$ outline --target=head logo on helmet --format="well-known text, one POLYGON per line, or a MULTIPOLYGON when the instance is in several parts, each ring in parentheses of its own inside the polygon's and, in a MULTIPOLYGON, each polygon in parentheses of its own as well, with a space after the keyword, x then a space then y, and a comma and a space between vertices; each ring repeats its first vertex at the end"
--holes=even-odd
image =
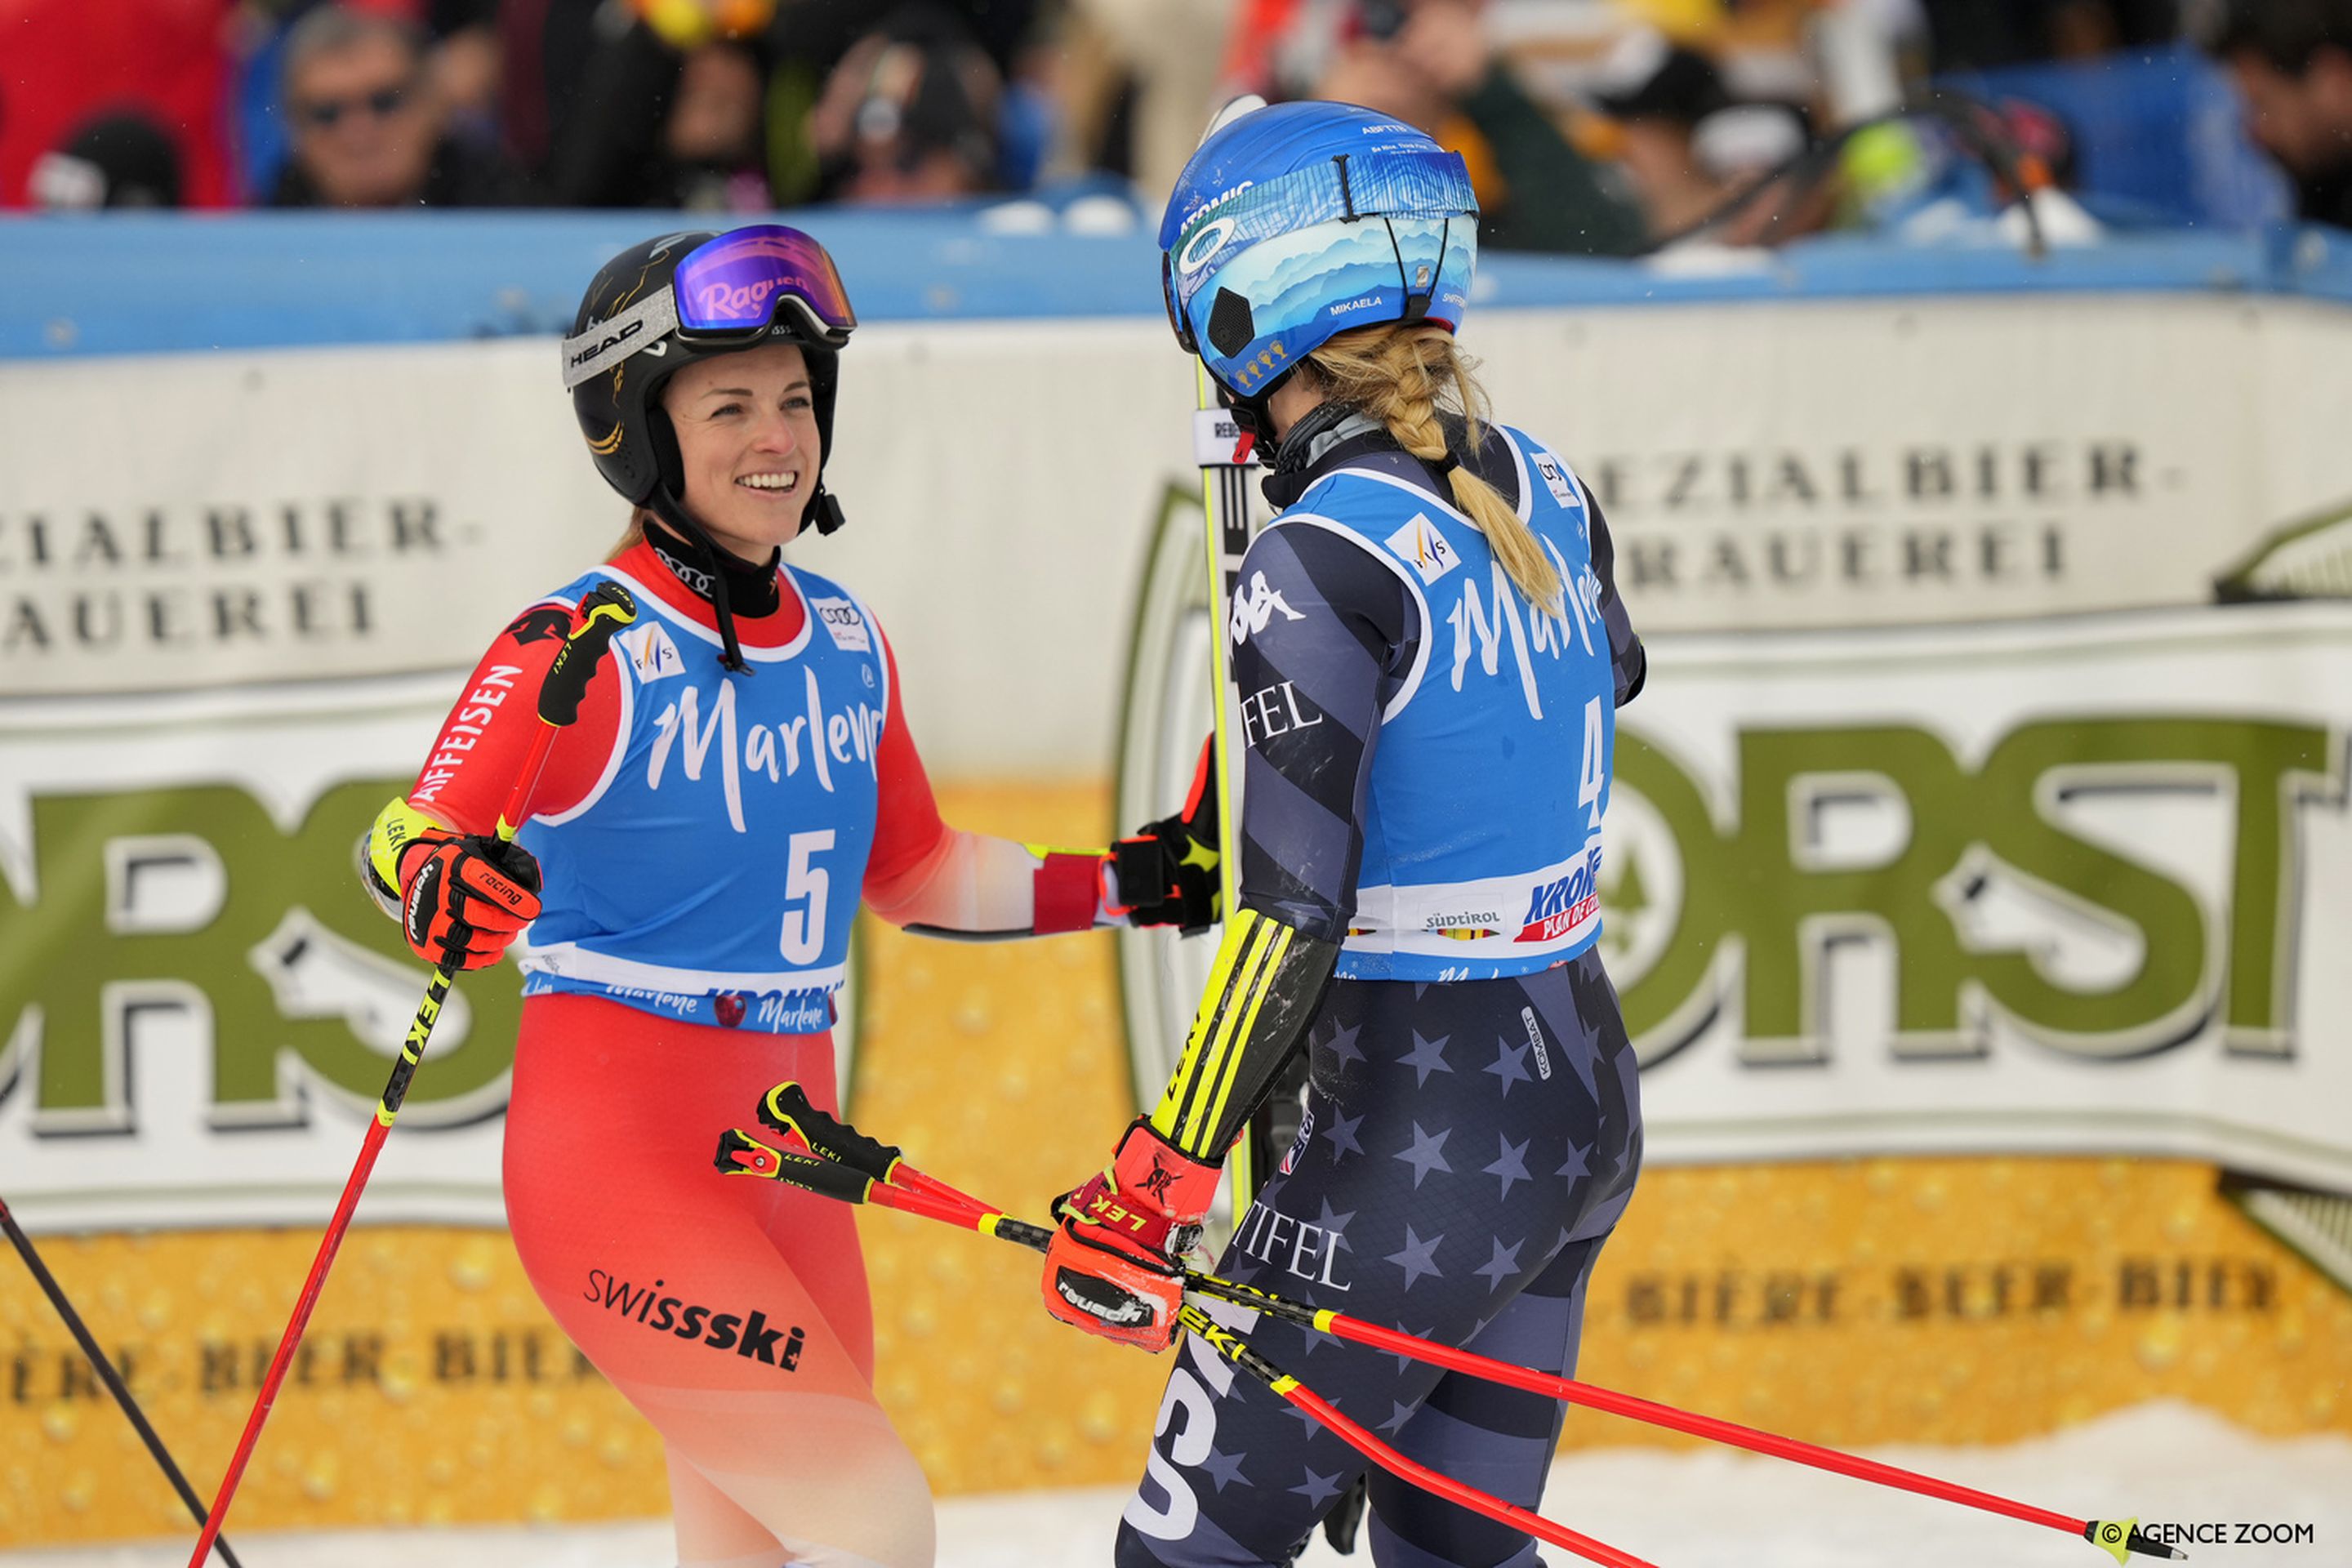
POLYGON ((646 323, 642 321, 629 321, 597 342, 582 348, 567 356, 566 365, 574 369, 643 332, 646 323))
POLYGON ((1219 124, 1189 162, 1175 185, 1160 232, 1168 309, 1178 339, 1244 407, 1254 407, 1305 357, 1339 331, 1393 321, 1427 320, 1457 328, 1475 269, 1477 207, 1463 159, 1408 125, 1349 104, 1302 102, 1257 109, 1219 124))

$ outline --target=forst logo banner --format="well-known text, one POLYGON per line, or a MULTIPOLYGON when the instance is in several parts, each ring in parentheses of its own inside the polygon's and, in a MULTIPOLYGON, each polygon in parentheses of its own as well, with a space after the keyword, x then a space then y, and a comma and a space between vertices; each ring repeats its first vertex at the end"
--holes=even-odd
MULTIPOLYGON (((353 872, 353 847, 383 801, 407 785, 454 684, 436 675, 224 693, 202 700, 165 694, 82 699, 68 716, 44 703, 0 704, 8 768, 0 780, 0 1141, 11 1174, 9 1200, 42 1228, 315 1221, 398 1053, 427 972, 362 893, 353 872)), ((520 999, 510 969, 450 994, 394 1139, 369 1198, 376 1218, 499 1224, 498 1149, 520 999)))
MULTIPOLYGON (((1662 647, 1654 690, 1627 713, 1602 861, 1605 942, 1646 1072, 1654 1152, 1809 1156, 1830 1150, 2003 1148, 2194 1152, 2284 1179, 2352 1191, 2352 1134, 2326 1109, 2352 1096, 2352 1066, 2313 1026, 2352 1007, 2339 969, 2317 961, 2350 921, 2344 730, 2327 694, 2352 689, 2352 609, 2317 605, 2267 610, 2261 629, 2207 614, 2137 616, 2063 648, 2028 630, 1788 640, 1723 661, 1685 641, 1662 647), (2271 692, 2263 716, 2232 711, 2242 691, 2271 692), (2062 658, 2070 673, 2055 706, 2045 672, 2062 658)), ((313 1094, 361 1103, 374 1094, 412 1005, 413 964, 350 884, 350 844, 399 778, 388 753, 378 779, 334 783, 297 806, 282 798, 299 736, 280 721, 227 735, 222 782, 42 788, 10 802, 29 829, 0 904, 10 968, 5 1120, 69 1161, 97 1153, 87 1133, 162 1138, 226 1174, 275 1141, 252 1134, 308 1125, 313 1094), (212 1048, 189 1115, 165 1126, 151 1090, 164 1064, 142 1040, 195 1014, 208 1017, 212 1048)), ((470 1122, 501 1107, 515 1001, 510 984, 461 992, 407 1118, 419 1128, 470 1122)))
POLYGON ((1639 1049, 1653 1152, 1668 1159, 1974 1149, 2189 1152, 2284 1180, 2352 1192, 2352 1131, 2327 1110, 2352 1096, 2352 1058, 2332 1047, 2325 1023, 2352 1006, 2345 975, 2326 962, 2352 918, 2342 692, 2352 689, 2352 608, 2275 605, 2251 618, 2189 611, 2110 617, 2091 625, 1669 641, 1654 648, 1651 692, 1624 716, 1604 858, 1604 941, 1639 1049))

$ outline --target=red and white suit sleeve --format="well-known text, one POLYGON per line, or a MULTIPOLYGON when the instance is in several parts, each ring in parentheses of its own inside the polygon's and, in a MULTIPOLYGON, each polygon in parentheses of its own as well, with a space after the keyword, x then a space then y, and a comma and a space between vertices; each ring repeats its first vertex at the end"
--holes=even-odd
MULTIPOLYGON (((548 668, 563 642, 573 610, 562 600, 549 599, 529 608, 501 633, 478 666, 440 731, 408 795, 411 805, 445 826, 471 834, 491 835, 541 724, 535 702, 548 668)), ((585 798, 602 774, 617 737, 621 716, 621 679, 615 658, 599 660, 574 723, 559 732, 526 806, 526 816, 558 814, 585 798)))
POLYGON ((889 662, 889 702, 877 757, 879 785, 877 832, 864 885, 864 899, 878 916, 906 929, 971 939, 1002 938, 1086 930, 1108 921, 1102 888, 1103 853, 1049 850, 952 827, 941 819, 925 769, 904 718, 896 656, 883 637, 884 656, 889 662))

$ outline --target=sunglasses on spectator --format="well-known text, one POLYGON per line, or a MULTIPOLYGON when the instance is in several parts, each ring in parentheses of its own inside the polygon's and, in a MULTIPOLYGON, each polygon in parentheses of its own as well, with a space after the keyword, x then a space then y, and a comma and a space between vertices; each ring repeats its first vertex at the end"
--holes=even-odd
POLYGON ((408 84, 402 83, 383 87, 364 94, 309 101, 297 106, 297 114, 306 124, 320 129, 331 129, 346 115, 363 111, 376 118, 387 117, 399 110, 406 100, 410 89, 408 84))

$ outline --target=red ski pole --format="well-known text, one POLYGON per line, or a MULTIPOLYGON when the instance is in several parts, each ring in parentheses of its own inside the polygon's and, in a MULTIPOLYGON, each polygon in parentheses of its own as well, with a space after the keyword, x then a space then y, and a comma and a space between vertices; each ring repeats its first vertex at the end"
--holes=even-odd
POLYGON ((1610 1568, 1654 1568, 1645 1561, 1424 1466, 1395 1450, 1293 1377, 1286 1374, 1234 1333, 1213 1321, 1200 1306, 1189 1302, 1180 1310, 1182 1326, 1260 1381, 1274 1394, 1307 1415, 1383 1469, 1420 1489, 1610 1568))
MULTIPOLYGON (((432 975, 352 1170, 204 1526, 188 1568, 203 1568, 322 1289, 324 1282, 389 1130, 400 1110, 455 976, 455 969, 443 964, 432 975)), ((496 826, 500 841, 511 841, 526 814, 528 803, 558 731, 575 721, 589 681, 614 633, 635 619, 635 606, 626 589, 604 580, 581 601, 579 617, 542 682, 537 705, 543 727, 535 736, 496 826)))
MULTIPOLYGON (((777 1180, 849 1203, 871 1203, 965 1227, 1043 1252, 1053 1232, 998 1212, 902 1164, 896 1151, 848 1133, 858 1143, 888 1156, 879 1163, 909 1186, 877 1181, 867 1173, 873 1163, 864 1158, 836 1161, 818 1153, 772 1148, 737 1128, 722 1131, 714 1163, 723 1173, 777 1180)), ((1655 1568, 1653 1563, 1422 1465, 1397 1451, 1213 1320, 1194 1302, 1181 1309, 1183 1327, 1375 1464, 1415 1487, 1608 1568, 1655 1568)), ((791 1142, 812 1149, 807 1134, 794 1130, 791 1142)), ((826 1117, 822 1124, 846 1131, 826 1117)))
MULTIPOLYGON (((2123 1562, 2128 1552, 2183 1561, 2186 1553, 2136 1529, 2137 1521, 2084 1520, 1840 1451, 1486 1356, 1327 1310, 1319 1310, 1202 1271, 1185 1270, 1186 1288, 1360 1344, 1623 1417, 2080 1536, 2123 1562)), ((854 1172, 871 1187, 849 1198, 957 1225, 1042 1251, 1052 1233, 1042 1227, 1010 1218, 905 1163, 898 1149, 879 1143, 814 1108, 796 1082, 772 1089, 758 1110, 761 1121, 795 1146, 854 1172)), ((745 1146, 779 1158, 743 1132, 730 1132, 721 1145, 720 1166, 809 1185, 803 1166, 824 1162, 788 1154, 792 1166, 762 1171, 745 1146)), ((834 1196, 850 1195, 831 1186, 815 1186, 834 1196)))
POLYGON ((2137 1531, 2136 1521, 2099 1521, 2084 1520, 1843 1452, 1485 1356, 1326 1310, 1318 1310, 1216 1276, 1198 1273, 1187 1275, 1188 1288, 1333 1334, 1339 1339, 1633 1420, 2080 1536, 2115 1553, 2120 1563, 2126 1550, 2165 1558, 2181 1558, 2185 1554, 2137 1531))

